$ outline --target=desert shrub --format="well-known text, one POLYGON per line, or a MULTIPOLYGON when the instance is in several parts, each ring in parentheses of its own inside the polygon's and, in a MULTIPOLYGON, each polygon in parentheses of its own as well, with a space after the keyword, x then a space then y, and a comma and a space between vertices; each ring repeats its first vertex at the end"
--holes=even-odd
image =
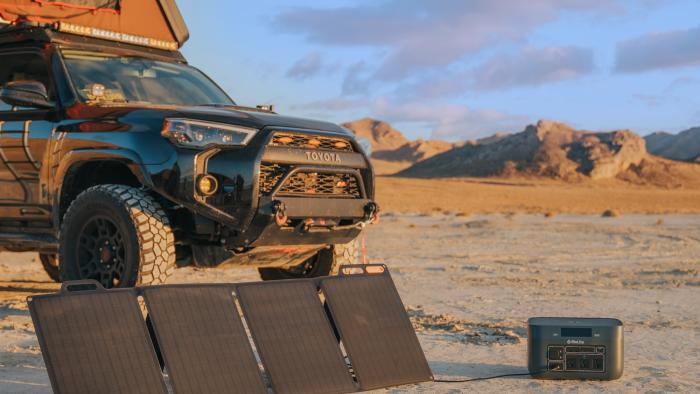
POLYGON ((609 210, 605 210, 602 214, 602 217, 608 218, 612 218, 620 216, 620 214, 616 211, 611 209, 607 209, 609 210))

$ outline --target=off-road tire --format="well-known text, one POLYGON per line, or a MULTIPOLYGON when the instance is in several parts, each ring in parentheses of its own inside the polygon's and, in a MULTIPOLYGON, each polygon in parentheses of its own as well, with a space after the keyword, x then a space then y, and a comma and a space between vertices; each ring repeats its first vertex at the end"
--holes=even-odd
MULTIPOLYGON (((77 196, 68 209, 63 220, 59 236, 59 253, 61 257, 60 276, 62 281, 85 279, 78 261, 78 243, 87 222, 92 221, 97 217, 103 217, 113 222, 113 226, 121 233, 123 251, 119 256, 124 262, 123 272, 120 277, 116 287, 129 287, 143 285, 163 284, 175 268, 176 255, 175 248, 175 239, 167 215, 158 203, 148 193, 143 190, 123 185, 97 185, 86 190, 77 196)), ((113 287, 106 283, 102 284, 107 287, 113 287)))
POLYGON ((299 266, 292 269, 270 268, 258 268, 261 277, 263 281, 288 279, 311 278, 316 277, 337 275, 340 266, 345 265, 353 265, 362 263, 361 254, 361 246, 360 237, 346 244, 333 245, 329 248, 321 250, 315 255, 299 266))
POLYGON ((56 282, 60 282, 60 274, 58 262, 58 256, 54 254, 39 254, 39 258, 42 265, 45 271, 50 278, 52 280, 56 282))

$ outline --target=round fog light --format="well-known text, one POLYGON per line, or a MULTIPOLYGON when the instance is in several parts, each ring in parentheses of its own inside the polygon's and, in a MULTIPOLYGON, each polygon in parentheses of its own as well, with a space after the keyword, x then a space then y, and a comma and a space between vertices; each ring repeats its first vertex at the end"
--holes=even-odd
POLYGON ((214 176, 208 175, 204 175, 199 178, 198 184, 198 190, 202 195, 209 196, 215 194, 218 188, 218 182, 214 176))

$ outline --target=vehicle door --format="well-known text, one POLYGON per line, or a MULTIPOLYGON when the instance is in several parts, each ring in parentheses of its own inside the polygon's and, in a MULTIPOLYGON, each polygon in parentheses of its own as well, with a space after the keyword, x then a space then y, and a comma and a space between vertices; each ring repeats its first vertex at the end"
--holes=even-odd
MULTIPOLYGON (((45 221, 49 219, 49 207, 45 188, 40 179, 40 171, 54 125, 50 118, 55 114, 55 110, 13 106, 0 99, 0 222, 16 222, 45 221)), ((47 59, 39 48, 0 50, 0 87, 12 81, 34 81, 42 83, 46 87, 50 100, 55 102, 55 90, 52 85, 47 59)), ((4 227, 8 223, 0 223, 0 227, 4 227)))

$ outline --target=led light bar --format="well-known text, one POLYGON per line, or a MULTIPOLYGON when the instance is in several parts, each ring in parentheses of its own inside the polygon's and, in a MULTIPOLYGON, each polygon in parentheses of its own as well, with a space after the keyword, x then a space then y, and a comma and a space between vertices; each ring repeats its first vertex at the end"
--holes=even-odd
POLYGON ((111 31, 97 28, 79 25, 63 22, 58 22, 58 31, 68 33, 102 39, 149 47, 173 51, 178 49, 178 44, 173 41, 160 40, 152 38, 111 31))

